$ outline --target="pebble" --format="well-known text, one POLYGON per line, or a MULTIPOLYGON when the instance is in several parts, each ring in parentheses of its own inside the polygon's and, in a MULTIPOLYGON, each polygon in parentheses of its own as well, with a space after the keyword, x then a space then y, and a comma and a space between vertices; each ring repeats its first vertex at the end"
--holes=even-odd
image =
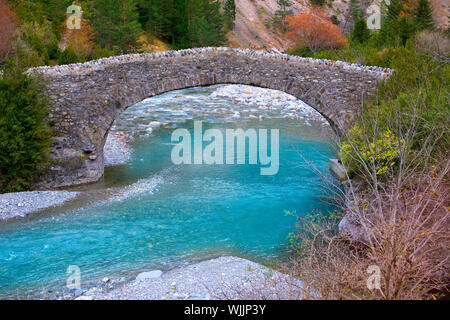
POLYGON ((136 280, 141 281, 139 280, 144 280, 157 278, 161 277, 161 276, 163 272, 159 270, 152 270, 154 271, 144 272, 137 275, 136 280))
POLYGON ((111 130, 106 140, 104 148, 104 162, 105 166, 113 166, 125 164, 128 162, 131 157, 132 151, 128 143, 132 140, 125 132, 119 131, 111 130))

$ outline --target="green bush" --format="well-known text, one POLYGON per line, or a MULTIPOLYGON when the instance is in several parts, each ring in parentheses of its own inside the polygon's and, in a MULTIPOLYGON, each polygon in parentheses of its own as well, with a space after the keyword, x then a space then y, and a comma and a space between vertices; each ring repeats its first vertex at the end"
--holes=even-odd
POLYGON ((376 139, 364 139, 369 137, 363 130, 361 126, 356 123, 349 132, 347 140, 342 143, 340 154, 342 161, 348 170, 349 175, 360 174, 367 171, 363 167, 374 168, 376 174, 379 178, 383 178, 390 168, 395 166, 400 152, 403 148, 404 142, 396 137, 388 127, 379 131, 376 139), (400 140, 400 146, 398 143, 400 140))
POLYGON ((94 48, 92 53, 90 57, 88 58, 91 60, 95 60, 107 57, 114 56, 115 54, 115 52, 114 51, 107 48, 103 48, 98 45, 97 44, 94 48))
POLYGON ((360 43, 364 43, 369 40, 370 35, 370 31, 367 26, 366 20, 363 18, 357 20, 354 26, 353 31, 351 37, 352 41, 355 41, 360 43))
MULTIPOLYGON (((396 155, 401 148, 398 142, 407 135, 410 128, 414 128, 414 134, 408 137, 408 147, 407 154, 413 155, 421 150, 424 146, 425 141, 431 141, 429 151, 433 160, 437 162, 448 154, 450 137, 448 123, 450 116, 449 90, 450 86, 450 67, 445 59, 437 59, 428 53, 425 49, 414 48, 408 43, 404 46, 384 48, 374 54, 370 45, 361 46, 359 53, 363 54, 365 61, 371 64, 393 68, 395 71, 389 80, 379 85, 377 98, 366 102, 366 107, 360 119, 349 133, 348 140, 343 142, 341 152, 342 161, 347 164, 353 173, 362 172, 358 166, 362 164, 350 160, 358 156, 366 161, 374 161, 377 166, 377 172, 381 177, 391 165, 395 167, 396 155), (375 122, 377 135, 376 139, 363 139, 363 137, 373 137, 375 122), (391 144, 397 140, 397 145, 391 144), (399 139, 390 139, 397 136, 399 139)), ((333 54, 340 55, 349 53, 351 61, 355 59, 357 50, 347 48, 333 54)), ((421 166, 422 159, 411 156, 406 159, 409 164, 412 160, 415 165, 421 166)))
POLYGON ((332 15, 330 18, 332 22, 336 25, 339 25, 340 23, 340 22, 337 16, 336 15, 332 15))
POLYGON ((69 46, 65 50, 60 53, 58 59, 58 63, 59 65, 70 64, 81 62, 81 60, 78 56, 75 50, 69 46))
POLYGON ((0 192, 16 192, 28 189, 39 170, 45 167, 48 162, 46 155, 50 145, 50 132, 45 122, 48 113, 47 108, 47 99, 42 92, 43 87, 42 81, 38 81, 25 74, 23 69, 15 62, 10 61, 1 71, 0 85, 0 192))
POLYGON ((57 59, 59 53, 57 36, 56 36, 51 23, 47 22, 40 24, 36 22, 25 22, 21 24, 19 29, 20 33, 20 39, 30 47, 34 51, 38 54, 41 59, 41 64, 48 65, 51 59, 57 59))
POLYGON ((288 51, 287 53, 291 55, 306 57, 312 57, 313 55, 312 51, 307 47, 303 46, 298 46, 288 51))
POLYGON ((49 57, 49 59, 53 60, 57 60, 59 56, 60 52, 57 41, 53 41, 55 42, 51 42, 48 46, 47 49, 49 57))

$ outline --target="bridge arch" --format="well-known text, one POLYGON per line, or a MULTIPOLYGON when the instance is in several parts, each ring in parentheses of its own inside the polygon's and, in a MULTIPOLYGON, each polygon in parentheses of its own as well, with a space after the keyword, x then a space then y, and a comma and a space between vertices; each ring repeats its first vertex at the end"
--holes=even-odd
POLYGON ((52 67, 42 67, 31 69, 30 73, 41 73, 47 81, 47 93, 51 100, 49 122, 55 133, 50 156, 54 160, 51 168, 42 173, 34 186, 38 189, 43 189, 70 186, 98 181, 103 176, 104 170, 103 148, 109 131, 116 117, 127 108, 147 98, 167 92, 186 88, 219 84, 242 84, 283 91, 294 96, 308 104, 324 116, 330 123, 336 132, 344 130, 351 119, 358 112, 362 99, 373 93, 378 82, 390 76, 391 70, 377 67, 368 67, 341 62, 289 56, 284 54, 274 54, 251 50, 224 48, 202 48, 147 54, 135 54, 106 58, 85 63, 52 67))

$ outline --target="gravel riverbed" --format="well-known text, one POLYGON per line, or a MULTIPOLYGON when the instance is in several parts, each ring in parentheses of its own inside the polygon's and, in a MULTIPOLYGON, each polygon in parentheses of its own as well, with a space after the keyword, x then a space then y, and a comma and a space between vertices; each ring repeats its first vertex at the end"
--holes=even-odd
POLYGON ((0 221, 2 221, 14 218, 22 218, 28 215, 39 211, 48 208, 63 204, 65 202, 73 199, 77 197, 79 193, 78 192, 58 191, 32 191, 30 192, 24 192, 0 194, 0 221))
MULTIPOLYGON (((302 285, 301 281, 297 280, 254 262, 241 258, 229 256, 224 256, 165 271, 155 270, 139 273, 133 281, 115 281, 116 286, 110 286, 102 285, 90 288, 82 293, 76 300, 192 300, 241 299, 301 299, 300 290, 302 285)), ((104 278, 102 282, 107 283, 113 280, 104 278)))
MULTIPOLYGON (((4 221, 16 218, 23 218, 31 214, 39 212, 39 211, 61 205, 70 200, 74 199, 80 194, 79 192, 59 191, 31 191, 27 192, 23 192, 0 194, 0 221, 4 221)), ((111 132, 105 145, 105 166, 121 165, 128 162, 131 154, 131 151, 128 145, 128 136, 122 132, 111 132)))

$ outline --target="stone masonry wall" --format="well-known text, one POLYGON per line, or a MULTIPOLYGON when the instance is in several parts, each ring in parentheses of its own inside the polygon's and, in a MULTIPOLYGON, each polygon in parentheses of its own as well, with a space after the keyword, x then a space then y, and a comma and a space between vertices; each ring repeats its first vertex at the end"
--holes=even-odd
POLYGON ((336 132, 344 131, 353 116, 358 112, 362 99, 373 93, 378 82, 390 76, 392 70, 375 67, 368 67, 336 61, 319 60, 248 50, 224 48, 202 48, 147 54, 137 54, 106 58, 81 64, 52 67, 41 67, 28 70, 32 74, 39 71, 48 82, 47 92, 51 100, 49 121, 55 133, 51 155, 54 162, 50 169, 42 173, 35 186, 38 190, 76 185, 98 181, 104 174, 103 147, 109 130, 117 116, 128 107, 150 97, 173 90, 217 84, 243 84, 279 90, 291 94, 314 108, 329 120, 336 132))

